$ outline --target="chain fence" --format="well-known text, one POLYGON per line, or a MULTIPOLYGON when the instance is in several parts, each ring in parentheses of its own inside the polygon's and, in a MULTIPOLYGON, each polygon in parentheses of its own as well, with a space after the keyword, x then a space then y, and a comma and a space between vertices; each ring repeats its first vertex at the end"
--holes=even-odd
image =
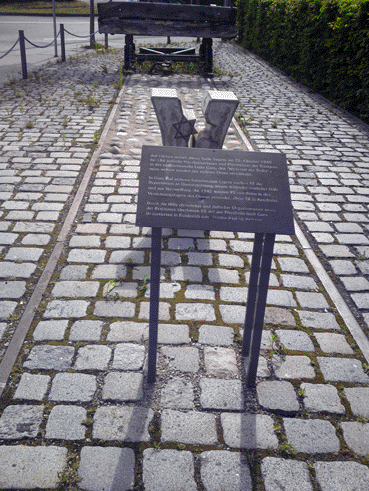
POLYGON ((15 48, 19 41, 19 37, 16 42, 14 44, 6 53, 1 56, 0 55, 0 60, 6 56, 15 48))
MULTIPOLYGON (((0 56, 0 60, 4 58, 11 53, 18 43, 20 44, 20 52, 22 71, 23 79, 28 79, 27 69, 26 52, 25 43, 27 42, 32 46, 39 49, 47 48, 57 43, 57 39, 60 35, 61 41, 61 60, 62 62, 66 61, 65 52, 65 32, 74 37, 79 38, 90 38, 91 42, 90 43, 92 47, 95 44, 94 37, 99 31, 96 31, 85 36, 76 35, 65 29, 63 24, 60 24, 60 29, 54 40, 50 43, 43 46, 37 45, 24 36, 24 30, 18 30, 19 36, 14 44, 7 52, 0 56)), ((106 33, 105 38, 105 48, 108 49, 108 37, 106 33)))
MULTIPOLYGON (((55 42, 54 40, 50 43, 44 46, 40 46, 33 43, 25 37, 24 39, 31 45, 34 47, 39 48, 46 48, 50 46, 55 44, 55 42)), ((58 38, 60 34, 60 30, 59 32, 56 36, 56 38, 58 38)))
POLYGON ((64 32, 68 33, 68 34, 78 38, 84 38, 91 37, 91 36, 96 34, 100 32, 99 31, 95 31, 94 33, 84 36, 82 36, 76 35, 72 33, 66 29, 64 27, 64 32))

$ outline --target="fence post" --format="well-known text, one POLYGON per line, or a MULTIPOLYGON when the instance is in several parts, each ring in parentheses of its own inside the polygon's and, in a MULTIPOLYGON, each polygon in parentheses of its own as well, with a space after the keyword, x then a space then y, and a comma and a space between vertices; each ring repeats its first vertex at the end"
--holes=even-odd
POLYGON ((20 52, 22 69, 23 79, 28 79, 27 72, 26 53, 25 46, 24 31, 19 29, 20 52))
POLYGON ((95 48, 95 43, 94 24, 94 0, 90 0, 90 48, 95 48))
POLYGON ((55 55, 53 56, 57 57, 58 56, 57 43, 56 23, 56 9, 55 0, 52 0, 53 15, 53 19, 54 37, 54 47, 55 55))
POLYGON ((108 49, 108 35, 106 32, 104 36, 105 36, 105 49, 108 49))
POLYGON ((65 37, 64 28, 64 24, 60 24, 60 28, 61 44, 61 61, 64 62, 66 61, 65 54, 65 37))

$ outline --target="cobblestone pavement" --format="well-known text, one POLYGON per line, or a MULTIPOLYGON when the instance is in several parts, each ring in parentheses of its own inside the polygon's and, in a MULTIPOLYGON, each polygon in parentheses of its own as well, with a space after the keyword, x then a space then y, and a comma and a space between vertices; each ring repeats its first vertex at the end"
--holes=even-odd
MULTIPOLYGON (((43 70, 29 82, 2 90, 0 167, 1 189, 1 302, 0 347, 4 353, 42 273, 47 274, 44 294, 35 300, 28 333, 1 399, 0 434, 0 489, 59 489, 104 490, 195 491, 268 491, 281 490, 348 491, 369 489, 369 385, 368 366, 369 352, 362 352, 295 236, 277 236, 271 276, 256 389, 247 388, 240 352, 253 239, 252 234, 227 232, 163 229, 162 276, 159 316, 158 376, 154 388, 145 382, 149 314, 151 229, 134 226, 142 144, 161 145, 160 133, 150 99, 151 87, 176 87, 185 107, 194 109, 198 121, 203 122, 200 105, 204 92, 214 84, 196 75, 132 75, 126 78, 92 173, 92 177, 65 238, 61 226, 69 221, 77 189, 90 160, 89 153, 104 125, 116 90, 120 55, 105 55, 43 70), (47 262, 57 248, 61 251, 54 270, 47 262)), ((232 89, 240 99, 249 138, 257 150, 287 152, 296 219, 314 244, 326 268, 341 281, 351 309, 364 328, 369 314, 364 286, 368 267, 366 183, 365 169, 369 167, 367 135, 339 112, 334 113, 254 57, 227 43, 216 44, 215 63, 235 76, 214 79, 216 87, 232 89)), ((233 124, 224 143, 227 149, 247 149, 233 124)))
POLYGON ((216 59, 219 66, 233 74, 231 86, 240 98, 246 130, 256 150, 272 152, 284 152, 289 160, 290 182, 295 211, 301 225, 323 259, 326 270, 334 275, 352 310, 367 331, 369 323, 369 283, 367 279, 369 272, 369 219, 368 215, 369 197, 369 151, 368 126, 360 124, 322 99, 312 98, 310 92, 290 83, 288 78, 253 56, 248 56, 246 61, 243 50, 239 47, 230 50, 228 45, 219 43, 216 59))

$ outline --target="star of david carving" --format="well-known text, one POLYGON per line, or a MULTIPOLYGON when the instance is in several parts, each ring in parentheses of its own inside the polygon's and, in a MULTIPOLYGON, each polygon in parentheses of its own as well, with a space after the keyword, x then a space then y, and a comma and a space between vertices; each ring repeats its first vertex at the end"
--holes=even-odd
POLYGON ((197 130, 194 127, 196 120, 197 119, 189 120, 184 116, 182 116, 182 118, 180 122, 172 124, 176 131, 174 138, 182 138, 188 143, 189 139, 192 134, 197 134, 197 130))

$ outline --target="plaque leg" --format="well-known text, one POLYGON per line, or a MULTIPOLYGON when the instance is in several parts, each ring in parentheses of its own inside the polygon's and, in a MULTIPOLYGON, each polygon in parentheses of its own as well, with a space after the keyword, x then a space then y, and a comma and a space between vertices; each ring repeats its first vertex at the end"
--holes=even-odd
POLYGON ((212 38, 203 38, 203 50, 204 68, 204 72, 208 74, 212 74, 213 68, 213 61, 212 42, 212 38))
POLYGON ((159 300, 160 282, 161 256, 161 241, 162 229, 159 227, 154 227, 152 231, 151 268, 150 293, 149 333, 149 342, 148 365, 148 375, 147 380, 150 384, 155 383, 156 373, 157 349, 158 327, 159 300))
POLYGON ((133 35, 125 35, 124 59, 124 69, 129 70, 131 69, 131 65, 133 61, 135 48, 133 42, 133 35))
POLYGON ((258 292, 254 324, 251 343, 248 367, 247 372, 247 385, 254 387, 256 382, 257 369, 258 365, 263 327, 270 273, 275 239, 275 234, 265 234, 264 239, 261 266, 261 270, 259 278, 258 292))
POLYGON ((244 330, 242 350, 242 356, 249 356, 249 354, 254 324, 258 285, 259 284, 260 268, 262 253, 264 238, 264 234, 259 233, 255 234, 252 258, 251 270, 249 283, 244 330))

